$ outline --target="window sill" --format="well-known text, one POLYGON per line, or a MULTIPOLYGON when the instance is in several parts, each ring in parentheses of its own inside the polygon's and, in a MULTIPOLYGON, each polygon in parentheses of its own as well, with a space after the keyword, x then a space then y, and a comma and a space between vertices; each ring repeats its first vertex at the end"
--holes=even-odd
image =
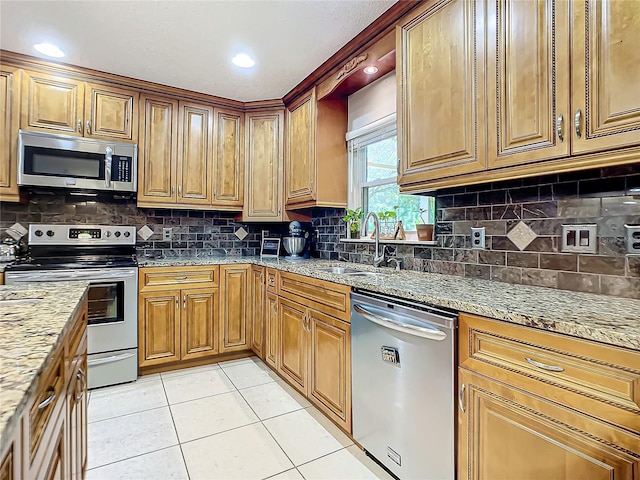
MULTIPOLYGON (((397 239, 379 239, 380 243, 385 244, 394 244, 417 245, 433 246, 437 245, 437 241, 422 241, 415 239, 395 240, 397 239)), ((368 237, 363 237, 358 239, 342 238, 339 241, 342 243, 357 243, 374 244, 375 240, 368 237)))

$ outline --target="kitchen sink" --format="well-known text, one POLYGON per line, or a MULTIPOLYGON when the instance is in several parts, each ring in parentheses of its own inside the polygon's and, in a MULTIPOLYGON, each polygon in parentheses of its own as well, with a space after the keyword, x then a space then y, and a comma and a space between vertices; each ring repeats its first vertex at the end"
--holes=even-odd
POLYGON ((363 277, 370 276, 372 277, 384 275, 384 273, 379 272, 375 272, 351 268, 341 267, 324 267, 315 269, 317 271, 323 272, 340 275, 351 276, 361 276, 363 277))

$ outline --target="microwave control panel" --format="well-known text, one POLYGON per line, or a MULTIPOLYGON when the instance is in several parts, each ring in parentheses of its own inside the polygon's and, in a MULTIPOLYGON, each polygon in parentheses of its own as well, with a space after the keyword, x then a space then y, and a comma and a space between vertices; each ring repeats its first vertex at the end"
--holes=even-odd
POLYGON ((132 161, 132 157, 125 156, 113 155, 112 163, 111 180, 121 182, 131 182, 132 161))

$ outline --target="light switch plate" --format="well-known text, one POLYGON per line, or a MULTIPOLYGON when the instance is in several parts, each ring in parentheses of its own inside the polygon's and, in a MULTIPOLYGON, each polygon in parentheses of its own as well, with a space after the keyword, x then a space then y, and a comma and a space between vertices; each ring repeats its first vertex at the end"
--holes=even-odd
POLYGON ((583 224, 577 225, 563 224, 562 227, 561 248, 561 252, 590 253, 597 253, 597 224, 583 224))
POLYGON ((640 254, 640 225, 630 225, 624 224, 625 232, 625 236, 626 252, 629 254, 640 254))
POLYGON ((472 248, 477 249, 485 249, 485 227, 471 227, 471 240, 472 248))

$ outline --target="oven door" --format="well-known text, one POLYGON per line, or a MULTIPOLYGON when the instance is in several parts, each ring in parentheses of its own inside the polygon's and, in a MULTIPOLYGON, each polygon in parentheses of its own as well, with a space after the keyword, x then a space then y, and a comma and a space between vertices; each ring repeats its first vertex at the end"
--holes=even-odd
POLYGON ((137 348, 137 268, 92 268, 61 271, 55 270, 32 272, 7 272, 6 280, 8 284, 32 282, 89 281, 88 300, 88 353, 92 354, 133 348, 137 348))

